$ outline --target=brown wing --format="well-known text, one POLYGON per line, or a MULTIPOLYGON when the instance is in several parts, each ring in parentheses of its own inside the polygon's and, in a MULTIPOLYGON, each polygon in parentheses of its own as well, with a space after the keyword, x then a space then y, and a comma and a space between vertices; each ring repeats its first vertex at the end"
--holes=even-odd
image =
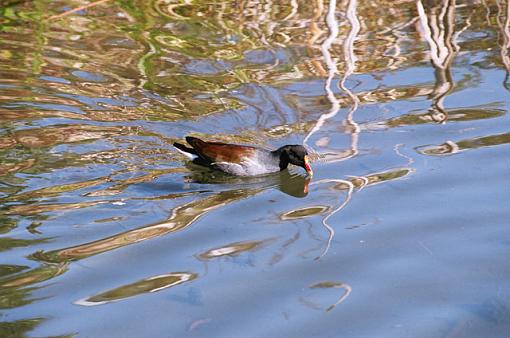
POLYGON ((199 157, 211 162, 221 162, 240 163, 243 157, 254 155, 257 150, 255 147, 245 146, 215 142, 206 142, 194 137, 186 137, 186 141, 195 149, 199 157))

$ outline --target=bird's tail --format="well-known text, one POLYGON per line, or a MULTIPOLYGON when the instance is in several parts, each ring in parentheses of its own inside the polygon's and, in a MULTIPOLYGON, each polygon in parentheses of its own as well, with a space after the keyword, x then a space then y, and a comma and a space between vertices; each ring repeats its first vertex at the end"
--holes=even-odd
POLYGON ((175 142, 173 145, 176 149, 184 155, 192 159, 196 158, 198 155, 194 148, 187 147, 187 146, 180 143, 175 142))

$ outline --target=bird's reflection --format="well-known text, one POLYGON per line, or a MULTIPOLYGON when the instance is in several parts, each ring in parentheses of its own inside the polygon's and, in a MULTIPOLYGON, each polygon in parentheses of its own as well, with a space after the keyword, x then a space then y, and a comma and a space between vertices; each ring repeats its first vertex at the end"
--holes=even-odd
POLYGON ((284 170, 280 172, 267 175, 254 176, 250 177, 242 177, 234 176, 215 170, 201 166, 192 163, 188 163, 189 174, 185 176, 185 181, 189 183, 223 185, 230 190, 234 189, 238 186, 243 189, 265 189, 273 187, 288 195, 298 198, 306 197, 308 193, 308 186, 311 180, 310 176, 306 176, 293 172, 293 169, 284 170))

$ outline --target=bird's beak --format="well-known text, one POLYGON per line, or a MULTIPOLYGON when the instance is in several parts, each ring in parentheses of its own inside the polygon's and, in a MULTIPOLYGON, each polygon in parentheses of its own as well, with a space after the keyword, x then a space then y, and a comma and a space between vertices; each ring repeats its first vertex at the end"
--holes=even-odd
POLYGON ((308 156, 305 156, 304 159, 304 167, 307 173, 311 176, 313 175, 313 171, 310 165, 308 156))

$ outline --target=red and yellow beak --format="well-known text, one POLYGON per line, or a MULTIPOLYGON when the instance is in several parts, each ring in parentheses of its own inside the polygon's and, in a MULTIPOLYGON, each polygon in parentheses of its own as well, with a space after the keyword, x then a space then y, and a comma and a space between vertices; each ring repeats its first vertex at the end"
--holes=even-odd
POLYGON ((310 165, 308 156, 304 156, 304 167, 307 173, 311 176, 313 175, 313 171, 310 165))

